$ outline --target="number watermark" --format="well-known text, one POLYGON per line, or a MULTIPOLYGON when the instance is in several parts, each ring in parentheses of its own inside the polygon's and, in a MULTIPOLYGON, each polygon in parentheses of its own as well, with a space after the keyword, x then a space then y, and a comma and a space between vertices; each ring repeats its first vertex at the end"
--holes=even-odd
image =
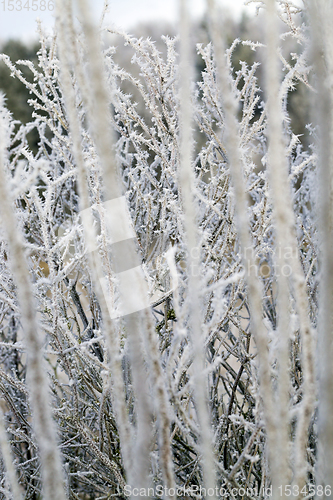
POLYGON ((31 12, 29 11, 38 12, 43 12, 47 11, 51 12, 55 10, 55 5, 54 0, 2 0, 1 3, 3 12, 31 12))
POLYGON ((278 491, 280 496, 295 497, 299 498, 301 496, 309 498, 316 497, 323 497, 327 498, 327 497, 331 496, 332 489, 330 485, 322 486, 324 485, 317 485, 311 484, 303 486, 301 490, 298 485, 286 485, 278 487, 278 491))

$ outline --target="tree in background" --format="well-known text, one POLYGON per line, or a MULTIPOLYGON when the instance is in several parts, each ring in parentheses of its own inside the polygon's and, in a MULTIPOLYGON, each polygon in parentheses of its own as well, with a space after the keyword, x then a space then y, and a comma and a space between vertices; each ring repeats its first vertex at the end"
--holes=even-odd
MULTIPOLYGON (((32 120, 32 107, 27 103, 31 96, 26 86, 17 78, 12 77, 10 71, 2 61, 0 64, 0 89, 5 93, 6 99, 6 105, 13 115, 14 120, 17 120, 25 125, 32 120)), ((37 52, 39 48, 39 43, 27 45, 18 40, 9 40, 0 48, 1 52, 7 54, 14 63, 20 60, 28 60, 35 64, 37 63, 37 52)), ((32 128, 27 137, 30 146, 33 152, 37 152, 38 134, 36 130, 32 128)), ((20 69, 24 78, 32 84, 33 79, 31 71, 26 66, 21 66, 20 69)))

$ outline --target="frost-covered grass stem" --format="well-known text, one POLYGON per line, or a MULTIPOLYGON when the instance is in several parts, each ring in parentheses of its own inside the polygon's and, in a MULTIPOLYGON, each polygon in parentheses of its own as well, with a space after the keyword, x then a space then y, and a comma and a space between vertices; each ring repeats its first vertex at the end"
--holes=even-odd
MULTIPOLYGON (((87 173, 81 146, 82 137, 78 114, 75 104, 75 93, 70 71, 71 66, 77 69, 76 76, 82 87, 84 85, 77 44, 75 38, 72 15, 72 4, 58 0, 57 5, 57 23, 59 34, 58 42, 62 76, 62 88, 66 104, 66 108, 73 145, 73 154, 76 162, 80 207, 80 211, 85 213, 82 219, 85 232, 85 238, 92 271, 94 275, 95 290, 102 308, 105 328, 105 333, 109 356, 113 387, 114 401, 125 468, 129 472, 132 464, 131 451, 131 434, 124 397, 125 392, 122 374, 121 363, 117 354, 120 347, 115 330, 115 326, 111 321, 108 308, 99 279, 103 275, 102 264, 99 254, 91 249, 91 244, 97 241, 92 214, 89 209, 91 205, 88 188, 87 173), (69 52, 73 56, 71 60, 68 56, 69 52), (68 44, 72 49, 68 52, 68 44)), ((109 272, 108 281, 112 291, 112 277, 109 272)))
MULTIPOLYGON (((282 129, 283 119, 281 102, 279 98, 280 82, 280 69, 278 63, 278 44, 277 17, 275 7, 275 0, 268 0, 267 5, 265 29, 266 27, 267 54, 265 67, 267 100, 268 144, 268 169, 270 177, 270 186, 272 194, 276 237, 276 247, 275 256, 279 269, 284 269, 290 241, 286 236, 286 227, 289 223, 290 212, 285 208, 290 206, 291 202, 289 193, 285 138, 282 129)), ((278 359, 278 387, 276 404, 279 411, 279 417, 277 423, 276 459, 279 472, 274 476, 278 483, 273 485, 274 489, 281 485, 284 493, 284 485, 289 484, 291 480, 289 435, 290 431, 289 412, 290 370, 290 301, 288 279, 282 271, 277 275, 278 293, 277 302, 278 316, 277 327, 279 336, 278 359)))
POLYGON ((13 462, 13 458, 10 446, 8 437, 5 426, 5 420, 1 405, 0 406, 0 448, 3 461, 7 472, 8 484, 10 488, 12 495, 7 499, 19 500, 23 500, 22 490, 19 485, 16 471, 13 462))
MULTIPOLYGON (((230 172, 234 193, 236 219, 239 241, 242 248, 242 257, 244 264, 244 268, 249 270, 246 276, 249 302, 251 314, 251 325, 259 356, 258 365, 261 395, 267 434, 268 447, 271 465, 275 464, 274 451, 276 444, 276 419, 274 401, 271 380, 271 369, 268 355, 269 349, 267 331, 262 319, 262 292, 260 283, 256 273, 256 265, 254 261, 254 251, 244 253, 248 249, 253 249, 249 228, 249 222, 247 214, 248 209, 240 144, 240 136, 237 118, 237 103, 231 85, 231 81, 225 58, 224 43, 218 21, 219 17, 216 9, 214 0, 207 0, 210 32, 214 47, 216 66, 221 98, 225 115, 225 147, 230 167, 230 172)), ((275 484, 279 483, 277 477, 273 477, 271 481, 275 484)), ((271 472, 273 476, 277 471, 273 465, 271 472)))
MULTIPOLYGON (((130 343, 131 367, 133 371, 133 384, 136 390, 138 419, 136 447, 136 455, 141 457, 133 465, 134 476, 133 483, 137 486, 141 484, 145 486, 149 484, 148 475, 149 454, 152 446, 152 409, 148 396, 148 385, 143 348, 144 341, 149 357, 150 373, 156 393, 157 402, 155 409, 157 414, 160 460, 164 479, 168 490, 174 487, 174 481, 172 467, 172 457, 169 438, 170 434, 170 424, 167 394, 158 355, 157 341, 150 310, 144 310, 127 315, 124 319, 130 343)), ((119 184, 119 175, 117 171, 114 150, 114 132, 111 127, 112 122, 109 109, 109 97, 106 87, 104 67, 99 44, 99 37, 92 23, 90 14, 86 2, 80 2, 80 9, 89 65, 90 95, 85 94, 85 89, 81 89, 88 108, 88 115, 97 149, 103 169, 105 200, 119 199, 122 195, 119 184)), ((148 289, 140 268, 140 260, 133 240, 129 239, 121 249, 114 244, 111 251, 115 268, 127 269, 130 263, 132 268, 138 267, 137 277, 139 285, 136 290, 139 296, 148 297, 148 289)), ((140 297, 134 296, 134 292, 125 285, 120 277, 119 284, 123 301, 136 301, 140 297)), ((121 228, 128 228, 127 234, 132 232, 132 223, 128 214, 121 212, 121 220, 116 221, 121 228)), ((112 236, 114 228, 109 226, 108 229, 112 236)))
POLYGON ((316 468, 317 475, 316 480, 318 485, 329 485, 333 483, 333 373, 332 350, 333 319, 332 314, 333 292, 333 191, 332 183, 333 173, 333 93, 332 89, 333 75, 333 62, 332 57, 333 37, 332 26, 333 6, 331 1, 318 0, 306 2, 311 26, 311 57, 315 70, 315 79, 316 93, 313 98, 313 117, 318 129, 318 137, 317 144, 319 160, 318 217, 320 232, 320 247, 321 251, 320 260, 320 291, 318 331, 317 361, 319 398, 318 421, 318 462, 316 468))
POLYGON ((190 29, 189 8, 187 0, 180 0, 180 131, 180 151, 179 184, 184 216, 185 242, 187 247, 188 295, 188 301, 190 305, 190 317, 189 322, 193 351, 193 361, 194 391, 197 411, 200 428, 200 443, 202 451, 202 464, 206 488, 215 488, 216 480, 215 476, 214 453, 211 445, 212 441, 210 417, 208 410, 207 380, 204 372, 206 355, 202 327, 202 311, 200 297, 201 284, 200 279, 200 251, 198 251, 198 231, 196 219, 197 209, 194 196, 196 188, 192 163, 193 139, 192 134, 192 113, 191 90, 192 61, 190 43, 190 29))
POLYGON ((65 500, 64 486, 60 454, 57 444, 56 431, 52 416, 52 406, 49 393, 47 373, 43 366, 43 359, 35 306, 32 287, 30 283, 30 276, 18 223, 14 213, 12 200, 9 195, 6 182, 7 174, 5 167, 7 156, 7 146, 6 137, 9 124, 8 113, 4 108, 4 98, 0 95, 0 175, 4 182, 0 182, 0 204, 2 225, 6 232, 8 240, 9 256, 12 272, 16 282, 18 299, 21 309, 24 338, 27 347, 28 359, 28 371, 27 375, 33 418, 33 424, 39 448, 42 472, 44 496, 51 500, 65 500))

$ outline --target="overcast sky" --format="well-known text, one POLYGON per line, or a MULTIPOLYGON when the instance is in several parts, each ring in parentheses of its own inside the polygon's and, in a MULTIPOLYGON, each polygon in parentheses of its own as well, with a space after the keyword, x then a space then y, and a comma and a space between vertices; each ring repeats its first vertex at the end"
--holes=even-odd
MULTIPOLYGON (((51 30, 54 23, 53 13, 47 10, 48 3, 52 9, 52 2, 45 1, 46 8, 45 12, 40 10, 42 0, 0 0, 0 42, 10 38, 21 38, 26 41, 34 37, 36 30, 36 24, 35 19, 39 17, 47 29, 51 30), (32 11, 33 2, 35 7, 39 7, 36 12, 32 11), (10 12, 11 7, 15 8, 10 12), (23 10, 18 10, 21 6, 23 10)), ((110 0, 110 7, 105 24, 129 30, 139 22, 159 20, 168 21, 173 23, 177 22, 177 13, 178 0, 110 0)), ((218 0, 220 4, 228 8, 235 16, 240 15, 243 7, 244 0, 218 0)), ((189 0, 192 16, 199 17, 204 11, 205 0, 189 0)), ((103 4, 103 0, 91 0, 91 4, 97 17, 101 11, 103 4)), ((254 7, 244 7, 248 13, 254 12, 254 7)))

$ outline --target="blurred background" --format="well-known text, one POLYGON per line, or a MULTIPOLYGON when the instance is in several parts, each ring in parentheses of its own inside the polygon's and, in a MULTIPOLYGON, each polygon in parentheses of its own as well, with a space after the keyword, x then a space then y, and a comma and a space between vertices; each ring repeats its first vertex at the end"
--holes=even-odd
MULTIPOLYGON (((36 18, 39 17, 42 21, 45 28, 51 30, 54 23, 54 0, 47 0, 42 4, 39 0, 35 0, 34 11, 32 7, 32 0, 1 0, 0 5, 0 44, 10 39, 19 39, 25 42, 30 42, 37 38, 36 31, 36 18)), ((109 26, 113 25, 129 31, 141 23, 150 23, 155 24, 163 21, 176 25, 178 17, 178 0, 124 0, 109 0, 109 8, 105 18, 105 25, 109 26)), ((246 9, 248 16, 255 13, 255 5, 244 6, 244 0, 217 0, 223 9, 235 18, 239 18, 246 9)), ((198 19, 204 15, 205 5, 205 0, 190 0, 191 13, 194 18, 198 19)), ((90 2, 92 11, 98 19, 103 9, 104 0, 95 0, 90 2)))
MULTIPOLYGON (((34 64, 38 64, 37 53, 40 47, 36 18, 41 20, 43 30, 52 37, 55 19, 55 0, 1 0, 0 5, 0 52, 8 55, 13 62, 20 60, 31 60, 34 64)), ((113 30, 123 30, 137 37, 149 37, 156 42, 158 50, 163 51, 164 45, 161 39, 162 35, 176 36, 178 29, 178 0, 110 0, 108 10, 104 16, 103 27, 113 30)), ((263 12, 257 13, 255 4, 244 5, 245 0, 217 0, 221 10, 221 27, 225 34, 227 45, 231 44, 236 37, 242 40, 263 41, 264 31, 263 12)), ((31 96, 26 88, 18 79, 11 77, 10 70, 0 61, 0 89, 5 93, 8 107, 16 120, 27 124, 31 119, 32 109, 27 102, 31 96)), ((310 120, 306 86, 298 84, 289 96, 288 106, 291 117, 291 125, 294 133, 300 135, 300 139, 304 146, 308 146, 309 139, 306 127, 310 120)), ((189 0, 193 25, 192 35, 194 48, 195 43, 210 43, 205 13, 205 0, 189 0)), ((121 37, 108 34, 104 39, 106 46, 111 45, 116 47, 116 61, 126 69, 135 74, 136 70, 131 63, 132 54, 121 37)), ((263 55, 258 52, 252 51, 250 47, 239 44, 233 55, 235 71, 240 68, 240 60, 250 65, 263 55)), ((91 8, 97 22, 100 20, 103 9, 104 0, 91 0, 91 8)), ((30 147, 34 152, 37 148, 38 134, 33 128, 28 137, 30 147)), ((195 79, 200 80, 203 69, 201 59, 197 56, 195 64, 195 79)), ((33 77, 29 69, 22 65, 20 69, 27 80, 32 81, 33 77)), ((264 89, 263 75, 259 69, 258 74, 260 88, 264 89)), ((285 53, 298 52, 301 48, 296 46, 290 51, 290 45, 285 53)), ((301 5, 301 0, 295 0, 295 5, 301 5)))

